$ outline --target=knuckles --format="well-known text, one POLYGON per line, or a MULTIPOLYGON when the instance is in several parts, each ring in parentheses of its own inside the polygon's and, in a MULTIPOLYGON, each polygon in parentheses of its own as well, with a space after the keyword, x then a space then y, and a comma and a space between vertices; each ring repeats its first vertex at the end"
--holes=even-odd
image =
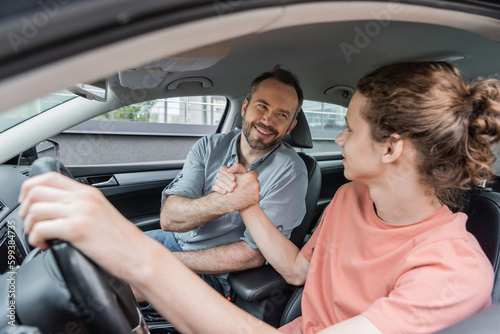
POLYGON ((73 218, 73 224, 68 224, 67 228, 68 238, 70 242, 81 242, 87 240, 92 234, 93 229, 93 225, 88 215, 81 215, 73 218))

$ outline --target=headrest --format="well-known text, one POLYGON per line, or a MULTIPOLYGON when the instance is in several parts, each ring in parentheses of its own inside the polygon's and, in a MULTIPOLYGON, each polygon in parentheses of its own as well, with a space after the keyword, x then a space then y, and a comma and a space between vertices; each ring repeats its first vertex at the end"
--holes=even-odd
POLYGON ((303 148, 312 148, 313 146, 312 138, 308 123, 305 115, 302 109, 300 109, 297 116, 297 123, 293 130, 287 135, 285 137, 283 140, 289 144, 294 147, 303 148))

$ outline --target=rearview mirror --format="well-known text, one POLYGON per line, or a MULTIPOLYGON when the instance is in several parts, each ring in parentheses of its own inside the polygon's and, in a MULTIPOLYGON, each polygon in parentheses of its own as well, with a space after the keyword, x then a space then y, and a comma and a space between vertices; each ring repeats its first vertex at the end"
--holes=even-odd
POLYGON ((105 79, 94 83, 89 84, 85 83, 78 83, 68 89, 72 92, 80 96, 90 100, 94 100, 102 102, 106 102, 107 98, 107 80, 105 79))

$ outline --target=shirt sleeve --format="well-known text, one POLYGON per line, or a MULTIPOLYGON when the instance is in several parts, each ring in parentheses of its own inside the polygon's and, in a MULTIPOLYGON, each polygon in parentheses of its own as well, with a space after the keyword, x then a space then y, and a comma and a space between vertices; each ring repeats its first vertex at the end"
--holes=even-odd
POLYGON ((379 328, 384 334, 401 333, 428 333, 437 331, 463 319, 481 310, 491 306, 491 293, 493 282, 493 272, 490 262, 482 253, 470 247, 465 240, 457 239, 432 243, 410 254, 404 262, 407 269, 397 278, 394 288, 388 295, 375 301, 363 314, 379 328))
MULTIPOLYGON (((273 189, 268 192, 264 197, 259 200, 259 205, 272 223, 288 238, 289 238, 293 229, 301 223, 305 215, 306 210, 305 205, 305 199, 308 183, 307 175, 300 172, 285 174, 273 185, 273 189)), ((241 239, 249 244, 253 248, 258 250, 258 247, 247 229, 241 239)))
POLYGON ((197 198, 202 196, 203 194, 205 182, 205 158, 207 150, 207 146, 208 142, 206 137, 203 137, 195 143, 188 154, 182 170, 177 175, 173 181, 163 190, 161 202, 162 207, 167 196, 173 194, 191 198, 197 198))

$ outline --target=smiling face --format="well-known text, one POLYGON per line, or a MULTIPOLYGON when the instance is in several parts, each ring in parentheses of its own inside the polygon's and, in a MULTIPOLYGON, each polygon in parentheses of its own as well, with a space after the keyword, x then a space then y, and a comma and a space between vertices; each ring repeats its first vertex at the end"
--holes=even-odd
POLYGON ((270 150, 278 144, 293 128, 297 122, 294 118, 298 105, 298 98, 295 89, 291 86, 282 83, 275 79, 271 78, 263 81, 258 85, 250 100, 246 99, 242 106, 243 126, 243 134, 248 144, 253 150, 264 153, 270 150))
POLYGON ((384 145, 373 140, 371 136, 369 123, 362 117, 361 112, 362 109, 369 100, 360 93, 355 93, 349 105, 346 115, 346 126, 342 132, 335 138, 335 142, 343 148, 343 152, 344 174, 347 179, 365 182, 372 180, 382 173, 382 158, 384 145))

